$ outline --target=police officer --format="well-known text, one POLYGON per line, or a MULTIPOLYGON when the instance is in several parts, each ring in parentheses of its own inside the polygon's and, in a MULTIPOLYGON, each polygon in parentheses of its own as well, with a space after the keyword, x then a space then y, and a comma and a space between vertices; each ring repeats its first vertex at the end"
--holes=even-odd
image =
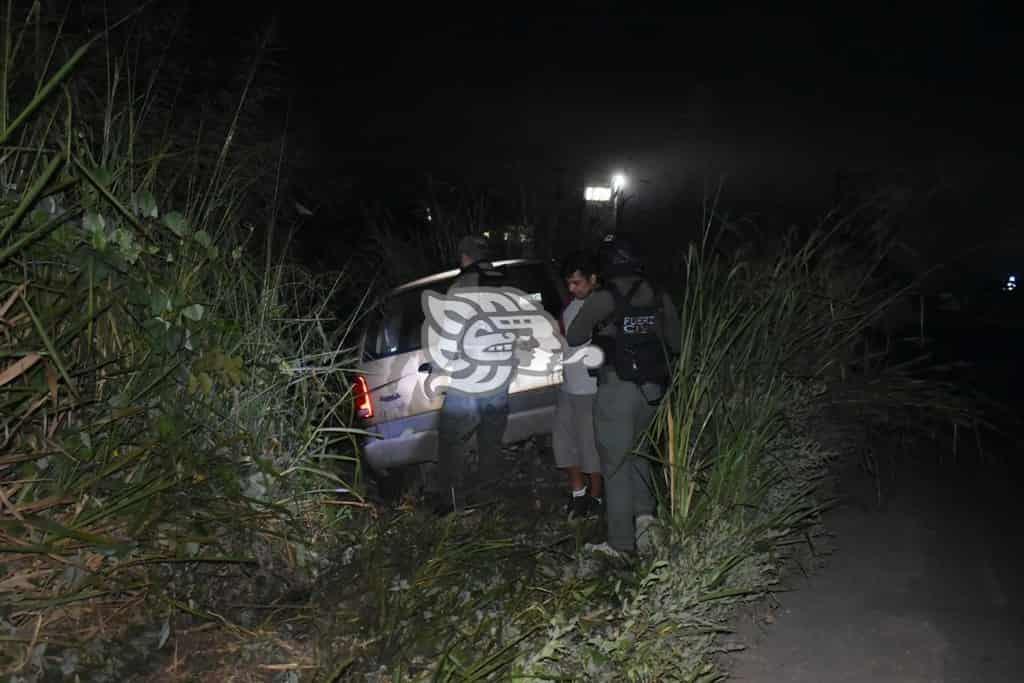
POLYGON ((568 345, 579 345, 591 340, 605 351, 605 363, 599 370, 597 395, 594 411, 595 432, 605 483, 605 502, 607 541, 599 549, 621 556, 634 554, 639 546, 644 551, 650 544, 649 532, 654 520, 655 504, 650 465, 647 459, 632 452, 649 425, 666 386, 668 363, 664 379, 632 381, 620 377, 616 367, 616 341, 622 341, 624 325, 622 311, 629 306, 660 308, 657 334, 666 356, 678 355, 680 343, 680 320, 677 310, 667 294, 659 294, 644 275, 642 264, 630 242, 617 235, 607 236, 598 251, 603 286, 587 298, 566 333, 568 345))

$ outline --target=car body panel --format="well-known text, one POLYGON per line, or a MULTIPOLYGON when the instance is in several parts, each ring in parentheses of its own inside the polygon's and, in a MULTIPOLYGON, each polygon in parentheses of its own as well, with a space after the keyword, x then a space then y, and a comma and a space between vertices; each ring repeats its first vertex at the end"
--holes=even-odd
MULTIPOLYGON (((443 403, 443 392, 430 397, 424 383, 434 370, 429 366, 427 354, 419 345, 423 316, 418 302, 424 289, 444 293, 460 271, 451 270, 414 281, 396 288, 383 297, 380 316, 364 331, 359 372, 366 378, 374 411, 373 417, 366 421, 365 428, 373 435, 364 442, 364 455, 371 468, 378 472, 437 460, 439 412, 443 403)), ((538 374, 517 374, 510 386, 510 412, 504 442, 511 443, 551 432, 562 374, 559 370, 538 374)), ((493 262, 494 267, 509 272, 510 285, 542 300, 545 309, 557 320, 562 306, 568 298, 564 285, 544 261, 517 259, 493 262)))

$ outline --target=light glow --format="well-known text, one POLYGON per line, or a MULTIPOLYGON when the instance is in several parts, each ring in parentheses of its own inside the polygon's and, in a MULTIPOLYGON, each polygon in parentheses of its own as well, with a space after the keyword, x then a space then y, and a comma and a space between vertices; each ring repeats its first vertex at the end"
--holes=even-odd
POLYGON ((584 195, 586 201, 605 202, 610 201, 612 196, 612 189, 608 187, 586 187, 584 195))

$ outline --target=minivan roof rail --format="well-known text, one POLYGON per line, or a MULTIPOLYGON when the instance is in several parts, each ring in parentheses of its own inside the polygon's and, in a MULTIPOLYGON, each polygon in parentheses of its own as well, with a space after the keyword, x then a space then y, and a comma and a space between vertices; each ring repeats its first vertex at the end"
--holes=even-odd
MULTIPOLYGON (((388 293, 388 296, 399 294, 407 290, 412 289, 437 282, 456 277, 460 273, 460 269, 455 268, 427 276, 405 283, 394 288, 388 293)), ((546 262, 541 259, 529 259, 519 258, 515 259, 495 260, 490 263, 495 267, 499 267, 511 265, 521 265, 542 264, 546 262)))

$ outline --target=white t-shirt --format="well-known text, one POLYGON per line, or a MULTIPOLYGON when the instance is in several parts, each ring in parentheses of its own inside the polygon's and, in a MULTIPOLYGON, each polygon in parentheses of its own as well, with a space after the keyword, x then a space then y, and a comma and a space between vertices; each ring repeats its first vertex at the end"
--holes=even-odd
MULTIPOLYGON (((589 376, 587 367, 581 363, 574 363, 563 366, 563 382, 561 386, 563 392, 575 395, 597 394, 597 378, 589 376)), ((584 301, 574 297, 562 313, 562 320, 564 329, 568 330, 573 321, 583 305, 584 301)), ((564 358, 568 359, 579 347, 571 347, 567 346, 567 350, 564 358)))

